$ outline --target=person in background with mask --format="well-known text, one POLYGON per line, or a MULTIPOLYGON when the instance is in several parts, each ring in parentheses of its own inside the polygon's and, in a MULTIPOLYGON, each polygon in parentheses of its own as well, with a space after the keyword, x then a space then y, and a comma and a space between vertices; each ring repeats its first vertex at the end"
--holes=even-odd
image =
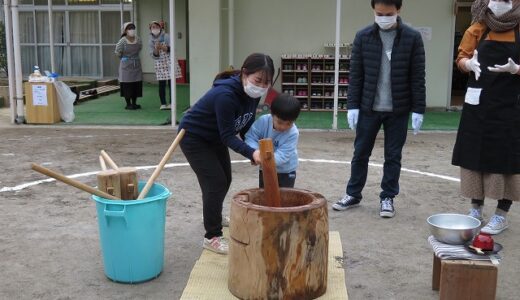
POLYGON ((116 45, 115 54, 120 58, 119 71, 120 95, 125 98, 126 104, 125 109, 130 110, 140 109, 142 107, 136 103, 138 97, 142 97, 142 70, 139 55, 142 48, 142 44, 140 39, 136 35, 135 28, 136 30, 135 24, 131 22, 128 22, 123 25, 121 38, 116 45))
POLYGON ((196 174, 202 193, 204 226, 206 231, 203 241, 203 248, 222 254, 228 254, 228 243, 222 236, 222 212, 224 200, 232 181, 229 148, 249 159, 255 164, 261 164, 260 151, 254 149, 244 142, 245 135, 255 120, 256 110, 261 97, 266 94, 268 89, 272 84, 274 72, 274 65, 272 59, 267 54, 253 53, 246 58, 240 70, 221 73, 214 80, 213 87, 192 106, 182 119, 179 125, 179 131, 184 128, 186 132, 180 144, 181 148, 191 167, 196 174), (239 133, 242 139, 238 138, 239 133))
MULTIPOLYGON (((170 61, 171 50, 170 45, 170 38, 168 34, 164 32, 160 22, 156 21, 152 21, 149 26, 150 31, 149 44, 150 55, 154 60, 154 65, 156 76, 159 84, 160 110, 166 110, 172 108, 166 101, 166 85, 168 85, 170 92, 170 100, 171 98, 170 61)), ((175 74, 176 78, 182 77, 181 71, 176 58, 174 54, 175 68, 175 74)))
POLYGON ((454 148, 452 163, 461 168, 461 195, 472 200, 469 215, 484 221, 482 210, 485 197, 498 200, 498 204, 494 214, 480 232, 497 235, 509 226, 506 217, 513 201, 520 201, 520 68, 519 64, 520 52, 520 36, 519 32, 520 14, 520 0, 476 0, 471 8, 473 23, 466 31, 458 49, 457 65, 462 71, 471 72, 456 141, 454 148))
POLYGON ((414 133, 418 132, 422 124, 425 107, 425 56, 423 42, 419 32, 404 24, 399 16, 403 0, 372 0, 371 4, 375 14, 375 23, 357 32, 354 42, 350 65, 350 77, 347 102, 349 128, 357 131, 354 146, 354 153, 351 164, 351 176, 346 188, 346 195, 332 206, 334 210, 343 211, 359 205, 362 199, 362 192, 367 178, 369 158, 372 152, 377 135, 382 125, 384 130, 384 163, 380 197, 380 217, 389 218, 395 216, 394 199, 399 194, 399 181, 401 166, 402 149, 406 141, 409 115, 412 112, 412 125, 414 133))

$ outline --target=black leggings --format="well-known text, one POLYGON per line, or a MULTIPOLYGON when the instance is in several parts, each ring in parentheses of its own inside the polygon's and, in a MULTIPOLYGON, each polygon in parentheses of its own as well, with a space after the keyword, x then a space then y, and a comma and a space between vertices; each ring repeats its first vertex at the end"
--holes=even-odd
POLYGON ((232 180, 230 154, 227 147, 222 144, 210 144, 201 139, 186 133, 180 144, 182 151, 186 157, 191 167, 196 174, 202 192, 204 225, 206 232, 204 237, 210 239, 216 236, 222 236, 222 217, 223 203, 230 186, 232 180))
MULTIPOLYGON (((170 94, 170 100, 171 98, 171 80, 160 80, 159 83, 159 93, 160 101, 162 105, 166 105, 166 85, 168 85, 170 94)), ((167 102, 171 102, 171 99, 170 101, 167 102)))
MULTIPOLYGON (((504 199, 500 199, 502 200, 498 200, 497 208, 502 210, 506 212, 509 212, 510 208, 512 205, 512 201, 510 200, 504 199)), ((472 204, 475 204, 481 206, 484 204, 484 200, 474 199, 472 199, 472 204)))

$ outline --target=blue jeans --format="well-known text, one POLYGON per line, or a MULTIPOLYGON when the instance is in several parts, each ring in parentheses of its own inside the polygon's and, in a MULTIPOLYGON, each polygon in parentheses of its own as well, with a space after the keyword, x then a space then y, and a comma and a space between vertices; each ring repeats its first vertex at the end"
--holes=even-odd
POLYGON ((365 113, 360 111, 359 119, 356 130, 356 136, 354 146, 354 155, 351 164, 351 176, 346 189, 346 193, 351 196, 362 199, 362 191, 365 185, 367 177, 369 159, 371 155, 377 135, 382 125, 384 130, 384 158, 383 177, 381 183, 381 189, 380 198, 384 198, 388 197, 393 198, 399 193, 399 181, 401 166, 402 149, 406 141, 408 125, 408 114, 398 115, 391 113, 381 112, 365 113))

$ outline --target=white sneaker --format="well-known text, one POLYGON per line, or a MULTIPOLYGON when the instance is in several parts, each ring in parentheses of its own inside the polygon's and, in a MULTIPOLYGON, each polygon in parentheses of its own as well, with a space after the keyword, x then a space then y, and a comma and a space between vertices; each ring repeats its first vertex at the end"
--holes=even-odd
POLYGON ((485 233, 493 235, 499 234, 509 226, 507 220, 504 216, 497 215, 493 215, 490 220, 481 230, 482 233, 485 233))
POLYGON ((166 109, 169 110, 171 110, 171 106, 169 103, 167 106, 166 104, 166 109))
POLYGON ((471 208, 469 213, 468 214, 468 215, 477 219, 481 221, 482 223, 484 220, 482 212, 482 209, 471 208))
POLYGON ((227 240, 223 237, 222 236, 218 237, 214 237, 210 239, 204 238, 203 244, 203 248, 204 248, 219 254, 224 254, 224 255, 228 254, 228 244, 227 240))
POLYGON ((167 109, 167 105, 161 105, 160 108, 160 110, 166 110, 167 109))

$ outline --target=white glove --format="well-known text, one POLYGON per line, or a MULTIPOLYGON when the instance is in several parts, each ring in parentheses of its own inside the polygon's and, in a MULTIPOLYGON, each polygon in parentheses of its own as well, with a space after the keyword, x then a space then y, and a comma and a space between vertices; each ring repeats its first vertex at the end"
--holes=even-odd
POLYGON ((423 115, 423 114, 416 113, 412 113, 412 126, 414 135, 416 135, 419 131, 422 125, 424 116, 423 115))
POLYGON ((478 51, 476 50, 474 50, 474 54, 472 58, 465 61, 465 66, 467 70, 472 71, 475 73, 475 79, 478 81, 479 78, 481 73, 480 64, 478 61, 478 51))
POLYGON ((359 114, 359 109, 349 109, 347 112, 347 116, 348 122, 350 129, 355 130, 358 122, 359 114))
POLYGON ((515 63, 510 57, 508 60, 508 63, 504 65, 494 65, 494 67, 488 67, 488 70, 492 72, 508 72, 512 74, 518 74, 519 70, 520 70, 520 66, 515 63))

